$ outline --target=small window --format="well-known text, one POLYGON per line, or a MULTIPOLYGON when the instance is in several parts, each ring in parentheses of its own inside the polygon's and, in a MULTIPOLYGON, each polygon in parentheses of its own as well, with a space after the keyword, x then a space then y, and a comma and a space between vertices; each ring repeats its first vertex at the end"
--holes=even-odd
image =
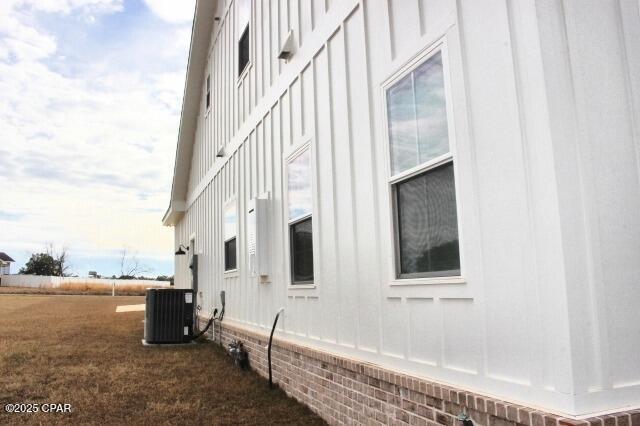
POLYGON ((249 39, 249 26, 247 26, 239 41, 238 46, 238 75, 241 75, 247 66, 249 62, 249 54, 250 50, 249 39))
POLYGON ((236 257, 237 259, 236 241, 236 237, 234 237, 229 240, 225 242, 224 248, 225 252, 225 271, 231 271, 237 269, 237 264, 236 257))
POLYGON ((289 161, 287 174, 289 230, 291 277, 292 284, 306 284, 313 283, 314 279, 313 250, 312 217, 311 157, 310 150, 307 149, 289 161))
POLYGON ((292 276, 292 283, 312 283, 314 279, 313 258, 312 229, 312 218, 308 217, 290 225, 292 276))
POLYGON ((210 106, 211 97, 210 94, 210 87, 211 89, 210 82, 210 75, 207 75, 206 84, 206 109, 208 110, 210 106))
POLYGON ((237 212, 235 200, 231 200, 226 206, 224 212, 224 263, 225 271, 237 270, 237 212))
POLYGON ((250 61, 250 29, 251 7, 251 0, 236 0, 237 10, 237 31, 238 53, 238 76, 240 76, 248 65, 250 61))
POLYGON ((453 157, 450 153, 442 53, 438 51, 388 88, 386 93, 391 169, 391 185, 393 193, 396 248, 396 278, 440 277, 460 275, 460 261, 453 157))

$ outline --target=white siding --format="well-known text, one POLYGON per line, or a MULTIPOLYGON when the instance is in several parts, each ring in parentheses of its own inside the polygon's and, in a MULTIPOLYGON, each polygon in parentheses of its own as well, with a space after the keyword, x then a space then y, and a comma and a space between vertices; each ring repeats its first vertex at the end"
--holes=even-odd
MULTIPOLYGON (((238 81, 234 1, 220 2, 208 63, 212 84, 212 111, 205 116, 203 99, 196 132, 188 187, 187 212, 175 228, 176 244, 185 243, 195 233, 203 309, 219 304, 219 291, 227 291, 227 319, 268 330, 278 307, 286 307, 280 331, 303 343, 511 400, 575 415, 640 404, 640 332, 629 325, 640 323, 640 214, 640 49, 638 2, 634 0, 574 2, 550 0, 502 1, 405 0, 369 1, 253 0, 251 66, 238 81), (441 40, 447 44, 444 53, 454 126, 451 143, 455 161, 463 282, 408 286, 394 284, 388 161, 382 85, 425 48, 441 40), (289 289, 284 171, 286 155, 310 140, 314 159, 314 219, 315 289, 289 289), (246 226, 248 200, 268 191, 272 198, 272 274, 267 284, 247 275, 246 226), (238 274, 223 274, 222 208, 234 196, 239 205, 238 274), (288 63, 277 59, 279 47, 289 30, 293 28, 299 49, 288 63), (227 157, 215 158, 222 146, 227 157)), ((176 257, 176 285, 189 286, 187 256, 176 257)))

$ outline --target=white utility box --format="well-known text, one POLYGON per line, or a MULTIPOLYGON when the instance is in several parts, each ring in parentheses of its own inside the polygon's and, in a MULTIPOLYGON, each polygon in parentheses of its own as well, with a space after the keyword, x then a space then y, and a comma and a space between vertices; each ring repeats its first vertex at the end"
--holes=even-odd
POLYGON ((248 210, 247 238, 249 261, 249 272, 251 276, 260 276, 264 282, 270 274, 271 259, 270 258, 270 237, 269 233, 270 201, 269 193, 267 192, 261 196, 250 200, 248 210))

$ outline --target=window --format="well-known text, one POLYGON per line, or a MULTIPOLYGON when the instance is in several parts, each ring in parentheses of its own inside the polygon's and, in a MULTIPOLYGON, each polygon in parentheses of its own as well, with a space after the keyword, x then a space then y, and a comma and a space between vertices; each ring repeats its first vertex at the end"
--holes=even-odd
POLYGON ((225 249, 225 271, 231 271, 237 269, 237 259, 236 252, 237 254, 236 245, 236 237, 234 237, 225 242, 224 251, 225 249))
POLYGON ((289 236, 291 259, 291 284, 306 284, 313 283, 314 278, 313 255, 312 220, 311 157, 309 147, 289 161, 287 178, 288 192, 288 210, 289 236))
POLYGON ((210 96, 210 87, 211 89, 210 82, 210 75, 207 75, 206 84, 206 110, 208 110, 210 106, 211 97, 210 96))
POLYGON ((236 242, 237 236, 237 212, 235 200, 231 200, 226 206, 224 212, 224 267, 225 271, 232 271, 237 269, 237 246, 236 242))
POLYGON ((249 26, 247 26, 239 41, 238 46, 238 75, 241 75, 247 66, 249 62, 249 51, 250 47, 249 42, 249 26))
POLYGON ((251 4, 251 0, 237 0, 238 8, 238 47, 238 76, 242 75, 243 72, 249 63, 250 61, 250 26, 251 4))
POLYGON ((394 207, 396 255, 396 277, 403 278, 455 276, 460 274, 460 262, 453 158, 450 152, 442 54, 438 51, 388 88, 386 93, 391 169, 391 179, 394 207))

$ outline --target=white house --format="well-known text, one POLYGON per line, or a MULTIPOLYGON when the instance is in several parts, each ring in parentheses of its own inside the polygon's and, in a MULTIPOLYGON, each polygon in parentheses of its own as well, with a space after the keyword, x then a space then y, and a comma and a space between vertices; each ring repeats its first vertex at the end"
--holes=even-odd
POLYGON ((163 223, 175 227, 175 245, 188 247, 187 256, 176 256, 176 286, 197 288, 202 317, 226 295, 226 314, 216 337, 244 340, 255 369, 266 375, 265 346, 277 310, 285 307, 275 335, 273 375, 281 387, 332 423, 359 422, 455 423, 458 414, 468 414, 475 423, 545 424, 612 414, 594 421, 640 422, 640 353, 640 6, 638 0, 226 0, 199 0, 196 7, 170 204, 163 223))
POLYGON ((9 275, 10 273, 10 269, 11 263, 16 262, 10 256, 3 252, 0 252, 0 276, 3 275, 9 275))

